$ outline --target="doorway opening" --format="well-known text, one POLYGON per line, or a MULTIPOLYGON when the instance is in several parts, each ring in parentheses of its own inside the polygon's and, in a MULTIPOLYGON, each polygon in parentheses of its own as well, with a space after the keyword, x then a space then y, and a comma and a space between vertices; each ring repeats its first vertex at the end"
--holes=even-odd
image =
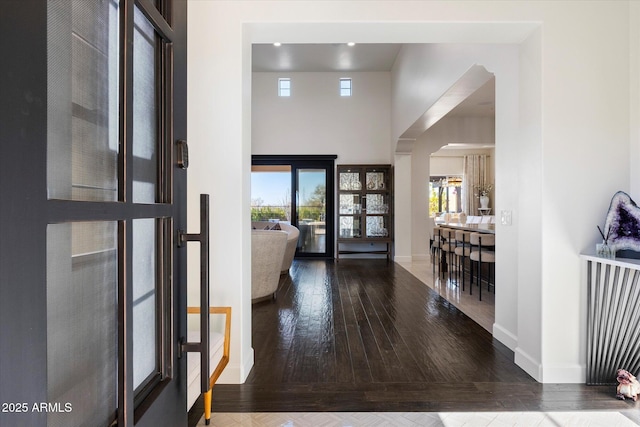
POLYGON ((258 221, 287 222, 299 229, 300 233, 296 250, 296 257, 309 257, 334 258, 334 164, 337 156, 287 156, 253 155, 252 159, 251 194, 251 220, 258 221))

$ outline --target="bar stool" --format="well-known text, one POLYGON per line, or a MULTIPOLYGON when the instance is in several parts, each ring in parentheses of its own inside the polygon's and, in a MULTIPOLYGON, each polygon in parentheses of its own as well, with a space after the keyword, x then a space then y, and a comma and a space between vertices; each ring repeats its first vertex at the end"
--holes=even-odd
POLYGON ((433 268, 433 272, 435 275, 435 271, 436 265, 440 262, 441 250, 441 228, 437 226, 433 228, 433 240, 431 244, 431 259, 433 268))
MULTIPOLYGON (((455 236, 456 246, 454 252, 457 258, 458 262, 458 270, 462 275, 462 289, 464 292, 465 286, 465 259, 470 256, 472 249, 470 238, 471 232, 467 231, 458 230, 455 232, 455 236)), ((473 270, 474 269, 470 268, 471 278, 473 277, 473 270)))
POLYGON ((453 268, 453 259, 456 246, 455 237, 455 231, 456 230, 444 227, 441 230, 441 250, 446 254, 447 258, 447 262, 448 270, 450 274, 453 268))
MULTIPOLYGON (((471 233, 470 238, 470 243, 476 246, 469 255, 471 260, 477 262, 478 268, 477 273, 477 277, 479 289, 479 300, 481 300, 482 286, 482 278, 481 271, 482 263, 489 263, 489 276, 487 279, 488 290, 489 290, 491 273, 491 265, 495 265, 495 253, 493 249, 495 248, 495 235, 486 233, 471 233)), ((472 293, 473 285, 470 285, 470 296, 472 293)))

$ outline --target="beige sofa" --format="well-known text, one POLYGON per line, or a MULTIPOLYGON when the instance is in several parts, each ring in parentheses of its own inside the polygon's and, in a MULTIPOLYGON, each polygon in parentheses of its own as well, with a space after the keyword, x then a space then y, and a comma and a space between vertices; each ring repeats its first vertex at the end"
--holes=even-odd
POLYGON ((252 301, 269 297, 275 298, 275 293, 277 290, 283 261, 286 249, 288 235, 285 231, 277 230, 262 230, 254 229, 252 232, 252 246, 251 250, 252 256, 251 266, 252 274, 252 288, 251 297, 252 301))
POLYGON ((287 274, 292 264, 298 243, 299 236, 300 232, 298 228, 290 224, 283 222, 273 223, 275 222, 261 221, 252 222, 253 229, 263 230, 268 228, 269 229, 273 228, 277 224, 280 229, 288 234, 287 240, 287 244, 281 268, 281 274, 287 274))
POLYGON ((282 230, 288 233, 287 244, 283 261, 281 268, 281 274, 287 274, 292 264, 295 254, 298 242, 299 235, 300 233, 298 228, 292 225, 285 223, 280 223, 281 230, 282 230))

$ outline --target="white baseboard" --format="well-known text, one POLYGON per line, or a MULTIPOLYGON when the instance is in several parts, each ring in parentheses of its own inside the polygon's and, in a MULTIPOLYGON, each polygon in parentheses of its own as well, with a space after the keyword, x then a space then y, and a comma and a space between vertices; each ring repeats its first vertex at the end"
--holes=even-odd
POLYGON ((504 328, 500 325, 494 322, 492 330, 492 333, 495 339, 496 339, 513 351, 517 348, 518 341, 517 336, 513 334, 509 331, 504 328))
POLYGON ((249 350, 246 355, 244 362, 242 371, 240 376, 241 380, 241 383, 244 383, 250 372, 254 364, 254 351, 253 347, 250 347, 249 350))
POLYGON ((537 381, 543 383, 573 383, 584 384, 586 380, 586 366, 578 364, 549 364, 543 365, 525 352, 521 348, 516 348, 515 353, 515 363, 523 369, 537 381))
POLYGON ((219 384, 242 384, 241 378, 241 374, 242 370, 238 364, 229 363, 225 368, 216 383, 219 384))
POLYGON ((413 255, 412 256, 412 261, 419 262, 425 262, 430 260, 431 258, 432 257, 428 254, 415 254, 413 255))
POLYGON ((431 257, 429 254, 414 254, 410 256, 396 256, 393 258, 394 262, 403 263, 419 262, 423 262, 430 261, 431 257))
POLYGON ((543 366, 543 383, 580 383, 584 384, 586 381, 586 366, 577 364, 551 364, 543 366))
POLYGON ((542 366, 540 362, 536 360, 518 347, 514 350, 515 354, 515 358, 514 362, 530 375, 538 382, 542 382, 542 366))
POLYGON ((245 358, 243 364, 237 363, 229 363, 224 370, 217 382, 219 384, 241 384, 245 382, 254 364, 254 351, 252 347, 245 358))

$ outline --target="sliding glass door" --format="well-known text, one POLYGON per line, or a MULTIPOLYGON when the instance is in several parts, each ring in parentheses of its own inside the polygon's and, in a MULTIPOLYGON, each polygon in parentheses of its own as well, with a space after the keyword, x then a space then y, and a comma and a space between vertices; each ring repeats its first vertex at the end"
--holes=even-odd
POLYGON ((251 188, 251 217, 252 221, 280 221, 291 222, 291 186, 292 178, 290 165, 252 165, 251 188))
POLYGON ((253 156, 252 177, 252 220, 286 221, 297 227, 300 231, 296 253, 296 257, 321 257, 332 258, 334 253, 334 163, 336 156, 253 156))
POLYGON ((323 168, 298 168, 296 172, 295 182, 296 186, 296 225, 300 230, 300 236, 297 251, 302 254, 315 254, 324 255, 327 251, 326 231, 327 213, 326 207, 327 201, 327 169, 323 168))

